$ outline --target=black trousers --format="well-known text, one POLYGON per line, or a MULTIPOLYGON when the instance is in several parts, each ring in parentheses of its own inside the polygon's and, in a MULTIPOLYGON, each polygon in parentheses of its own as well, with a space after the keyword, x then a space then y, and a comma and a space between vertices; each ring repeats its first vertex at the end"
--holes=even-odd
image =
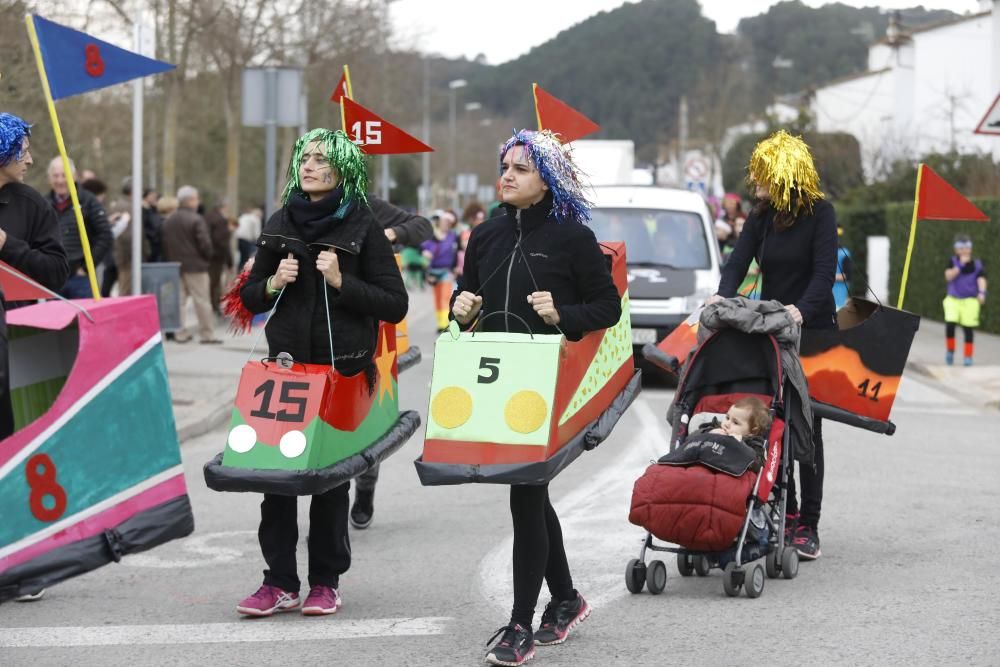
POLYGON ((824 461, 822 427, 822 419, 815 417, 813 423, 814 465, 799 464, 799 470, 801 490, 801 510, 797 501, 793 465, 789 480, 788 499, 786 509, 787 514, 799 513, 798 525, 809 525, 814 529, 818 528, 820 518, 823 493, 824 471, 824 461))
MULTIPOLYGON (((310 586, 323 585, 335 588, 339 587, 339 576, 350 568, 351 554, 348 530, 349 500, 349 481, 324 493, 310 497, 308 545, 308 582, 310 586)), ((296 549, 298 538, 297 511, 297 497, 265 494, 261 507, 261 519, 258 535, 263 555, 268 568, 264 572, 264 583, 292 592, 300 591, 300 584, 296 563, 296 549)))
POLYGON ((562 536, 560 523, 548 496, 548 484, 542 485, 511 485, 510 506, 514 529, 513 552, 513 569, 514 603, 511 615, 511 623, 519 623, 525 627, 531 627, 538 598, 544 577, 552 596, 558 600, 570 600, 575 596, 562 536))

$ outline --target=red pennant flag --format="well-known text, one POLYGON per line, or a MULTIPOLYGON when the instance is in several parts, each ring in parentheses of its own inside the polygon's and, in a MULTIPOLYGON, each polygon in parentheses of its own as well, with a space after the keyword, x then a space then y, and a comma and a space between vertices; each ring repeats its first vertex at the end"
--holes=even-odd
POLYGON ((0 262, 0 290, 5 301, 23 301, 56 298, 56 294, 15 269, 4 262, 0 262))
POLYGON ((965 220, 986 221, 990 219, 986 215, 925 164, 920 164, 918 175, 919 186, 917 218, 927 220, 965 220))
POLYGON ((341 76, 329 100, 337 104, 340 104, 343 97, 350 97, 348 90, 346 72, 341 75, 341 76))
POLYGON ((373 113, 348 97, 344 97, 342 102, 344 113, 344 122, 349 137, 368 155, 387 154, 403 154, 427 152, 433 152, 434 149, 373 113))
POLYGON ((547 129, 559 135, 560 140, 565 144, 600 130, 600 126, 562 101, 545 91, 536 82, 533 86, 536 113, 539 129, 547 129))

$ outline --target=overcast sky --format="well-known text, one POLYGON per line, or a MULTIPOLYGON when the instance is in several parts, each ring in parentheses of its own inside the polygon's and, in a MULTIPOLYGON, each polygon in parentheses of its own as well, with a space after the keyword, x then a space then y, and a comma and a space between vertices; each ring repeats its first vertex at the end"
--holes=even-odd
MULTIPOLYGON (((448 56, 473 58, 482 52, 491 65, 514 59, 555 36, 561 31, 601 11, 608 11, 626 3, 622 0, 387 0, 392 21, 398 36, 397 45, 448 56)), ((739 19, 765 12, 777 0, 700 0, 705 15, 715 21, 720 32, 734 32, 739 19)), ((977 0, 870 0, 866 2, 854 0, 840 0, 846 4, 859 7, 877 5, 887 9, 904 8, 923 4, 925 8, 944 8, 959 13, 977 11, 977 0)), ((804 0, 805 4, 816 7, 825 4, 824 0, 804 0)))

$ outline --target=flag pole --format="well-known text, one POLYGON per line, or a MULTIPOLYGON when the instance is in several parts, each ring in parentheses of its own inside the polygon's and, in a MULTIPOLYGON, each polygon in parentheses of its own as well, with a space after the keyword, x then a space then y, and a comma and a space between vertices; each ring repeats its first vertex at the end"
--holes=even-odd
POLYGON ((346 89, 346 93, 349 98, 353 100, 353 93, 351 81, 350 77, 349 66, 345 64, 343 67, 345 77, 346 89))
POLYGON ((29 40, 33 50, 53 128, 62 162, 69 192, 84 254, 84 260, 93 296, 96 301, 101 298, 96 279, 96 273, 90 246, 77 194, 76 186, 63 138, 42 55, 33 20, 33 15, 27 14, 25 19, 29 40))
POLYGON ((899 296, 897 302, 897 309, 902 309, 905 296, 906 287, 911 258, 913 252, 918 216, 920 188, 924 164, 921 162, 918 166, 918 170, 914 200, 914 204, 908 243, 904 264, 899 296))
POLYGON ((543 130, 542 122, 538 105, 538 101, 537 94, 538 84, 535 82, 533 82, 532 87, 535 110, 537 124, 538 126, 538 132, 543 130))

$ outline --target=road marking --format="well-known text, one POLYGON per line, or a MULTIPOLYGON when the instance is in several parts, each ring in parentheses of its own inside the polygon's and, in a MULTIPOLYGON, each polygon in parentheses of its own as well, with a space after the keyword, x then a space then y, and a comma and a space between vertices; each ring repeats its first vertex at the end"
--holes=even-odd
POLYGON ((57 627, 0 628, 0 648, 44 648, 127 645, 227 643, 317 641, 385 637, 443 635, 446 625, 454 619, 447 617, 403 618, 375 619, 328 619, 324 622, 273 622, 261 619, 227 623, 160 625, 79 626, 57 627))
MULTIPOLYGON (((628 558, 636 556, 644 534, 642 529, 629 523, 627 519, 633 485, 652 459, 656 459, 667 451, 667 426, 663 419, 655 414, 647 398, 640 396, 628 411, 641 423, 630 433, 642 433, 628 444, 614 441, 614 435, 600 447, 624 447, 615 462, 564 496, 553 500, 559 515, 575 587, 583 593, 593 608, 606 605, 618 598, 628 596, 622 573, 628 558)), ((509 610, 512 599, 512 536, 501 542, 485 556, 480 565, 480 586, 484 597, 505 613, 509 610)), ((546 594, 544 584, 539 608, 543 607, 546 594)))
POLYGON ((197 568, 233 562, 242 559, 247 553, 257 553, 257 531, 226 531, 199 535, 172 542, 157 549, 155 554, 150 552, 131 555, 122 560, 122 564, 131 567, 159 569, 180 569, 197 568), (210 543, 218 540, 241 541, 247 543, 247 548, 238 548, 223 546, 212 546, 210 543), (181 558, 164 558, 170 553, 181 558))

